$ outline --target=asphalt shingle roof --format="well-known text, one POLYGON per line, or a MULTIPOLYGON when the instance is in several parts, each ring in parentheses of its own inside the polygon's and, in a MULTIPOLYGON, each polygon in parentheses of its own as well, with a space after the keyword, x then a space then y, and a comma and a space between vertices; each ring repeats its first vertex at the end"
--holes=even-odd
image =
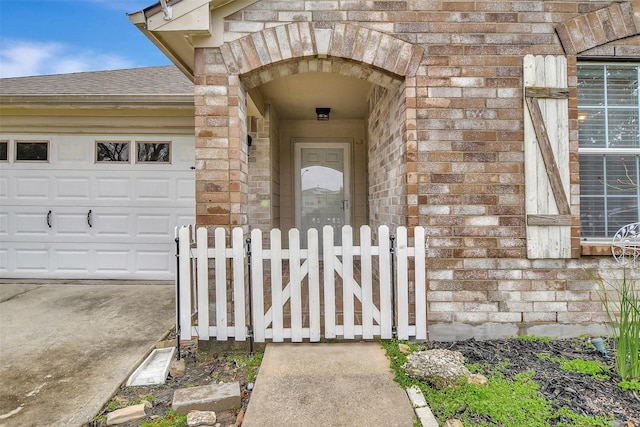
POLYGON ((194 85, 176 66, 165 66, 78 73, 9 78, 0 79, 0 96, 59 95, 178 95, 193 95, 194 85))

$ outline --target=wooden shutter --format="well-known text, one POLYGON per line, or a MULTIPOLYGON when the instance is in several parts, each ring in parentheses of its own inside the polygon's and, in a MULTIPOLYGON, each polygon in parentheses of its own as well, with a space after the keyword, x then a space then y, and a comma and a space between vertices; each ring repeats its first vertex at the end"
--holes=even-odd
POLYGON ((569 199, 570 189, 568 98, 566 57, 560 56, 539 56, 527 55, 524 59, 524 125, 525 177, 527 253, 529 258, 571 258, 571 216, 569 199))

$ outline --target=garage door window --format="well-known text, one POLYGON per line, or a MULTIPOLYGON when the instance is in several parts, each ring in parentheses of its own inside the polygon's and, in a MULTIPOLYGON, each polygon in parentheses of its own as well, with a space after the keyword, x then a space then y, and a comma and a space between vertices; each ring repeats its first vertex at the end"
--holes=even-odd
POLYGON ((0 141, 0 162, 4 162, 8 161, 8 141, 0 141))
POLYGON ((16 161, 23 161, 46 162, 49 160, 49 141, 16 141, 16 161))
POLYGON ((128 163, 130 159, 130 145, 128 141, 124 142, 118 141, 96 141, 96 162, 124 162, 128 163))
POLYGON ((171 145, 167 142, 137 142, 137 162, 147 162, 166 163, 170 163, 171 159, 171 145))

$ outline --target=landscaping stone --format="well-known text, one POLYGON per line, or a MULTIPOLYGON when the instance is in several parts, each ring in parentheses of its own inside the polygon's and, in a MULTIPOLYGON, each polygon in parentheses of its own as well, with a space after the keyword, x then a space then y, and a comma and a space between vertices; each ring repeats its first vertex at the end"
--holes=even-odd
POLYGON ((462 380, 467 380, 471 377, 471 373, 464 365, 464 358, 460 352, 443 349, 436 349, 417 352, 408 355, 404 368, 408 376, 426 381, 438 389, 442 389, 456 386, 462 380))
POLYGON ((215 412, 211 411, 192 411, 187 414, 187 427, 211 426, 215 426, 217 418, 215 412))
POLYGON ((184 359, 176 360, 175 359, 171 361, 169 369, 169 375, 173 378, 177 378, 181 377, 185 374, 186 370, 186 363, 184 359))
POLYGON ((115 410, 107 414, 107 426, 116 425, 134 421, 145 417, 146 416, 144 404, 138 404, 115 410))
POLYGON ((176 390, 173 396, 172 408, 179 414, 186 415, 193 410, 222 412, 241 407, 240 385, 237 381, 232 383, 227 383, 195 387, 176 390))
POLYGON ((410 347, 406 344, 401 343, 399 344, 398 345, 398 349, 402 354, 407 355, 411 353, 411 351, 410 347))

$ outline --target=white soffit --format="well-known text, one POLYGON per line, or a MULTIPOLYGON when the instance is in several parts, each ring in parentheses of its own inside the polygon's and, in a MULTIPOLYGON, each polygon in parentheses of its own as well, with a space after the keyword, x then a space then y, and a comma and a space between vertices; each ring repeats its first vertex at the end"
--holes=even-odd
POLYGON ((165 15, 159 2, 145 9, 128 15, 131 22, 180 69, 193 80, 194 54, 195 47, 218 47, 224 43, 224 18, 237 12, 257 2, 259 0, 182 0, 168 3, 171 8, 170 18, 165 20, 165 15))

